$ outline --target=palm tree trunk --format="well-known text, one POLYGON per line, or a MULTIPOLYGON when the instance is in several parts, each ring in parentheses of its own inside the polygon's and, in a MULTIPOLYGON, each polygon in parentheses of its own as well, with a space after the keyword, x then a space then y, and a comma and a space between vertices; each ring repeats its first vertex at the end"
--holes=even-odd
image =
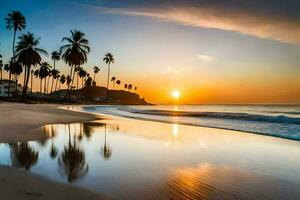
MULTIPOLYGON (((70 83, 68 83, 66 94, 63 100, 63 101, 67 100, 68 97, 70 92, 70 83)), ((70 79, 72 77, 73 65, 71 66, 70 75, 70 79)), ((71 83, 72 85, 72 81, 71 79, 71 83)), ((75 72, 75 69, 74 70, 75 72)))
POLYGON ((27 72, 25 84, 23 88, 22 99, 25 100, 26 100, 26 96, 29 79, 30 73, 30 66, 27 67, 27 72))
MULTIPOLYGON (((57 89, 58 77, 55 82, 55 84, 54 91, 58 90, 57 89)), ((52 92, 52 91, 51 90, 51 92, 52 92)))
POLYGON ((108 63, 108 72, 107 85, 107 90, 106 99, 108 99, 109 95, 109 84, 110 70, 110 63, 108 63))
POLYGON ((0 77, 1 75, 0 80, 2 81, 3 74, 2 71, 2 67, 0 70, 0 77))
POLYGON ((42 93, 42 78, 40 78, 40 93, 42 93))
POLYGON ((78 91, 79 83, 79 76, 77 72, 77 86, 76 87, 78 91))
POLYGON ((44 96, 46 93, 46 88, 47 82, 47 78, 45 76, 44 81, 44 96))
POLYGON ((32 95, 33 87, 33 71, 31 71, 31 91, 30 89, 31 93, 32 95))
POLYGON ((10 96, 11 90, 10 92, 11 86, 10 88, 11 84, 10 85, 11 77, 11 72, 9 70, 9 80, 8 93, 8 97, 10 97, 10 96))

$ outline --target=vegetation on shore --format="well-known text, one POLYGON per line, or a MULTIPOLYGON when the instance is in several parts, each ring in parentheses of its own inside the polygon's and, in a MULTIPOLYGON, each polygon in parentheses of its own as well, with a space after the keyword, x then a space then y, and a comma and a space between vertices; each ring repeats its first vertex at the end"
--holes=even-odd
MULTIPOLYGON (((0 80, 3 80, 3 69, 8 72, 9 85, 8 98, 12 97, 24 101, 33 94, 32 90, 35 79, 39 81, 39 89, 38 94, 51 98, 52 94, 61 90, 63 85, 66 85, 66 90, 64 98, 61 99, 64 101, 69 101, 73 90, 81 90, 87 87, 94 87, 99 86, 96 81, 96 75, 100 72, 100 68, 97 66, 93 66, 93 76, 82 66, 88 62, 88 55, 91 51, 89 41, 84 33, 78 30, 70 30, 70 37, 63 37, 61 42, 63 43, 59 49, 52 51, 51 58, 53 62, 53 66, 43 60, 43 56, 48 56, 49 54, 46 50, 39 48, 41 38, 30 32, 25 33, 18 37, 17 34, 25 29, 27 21, 22 13, 18 11, 12 11, 5 19, 7 29, 13 31, 12 54, 11 58, 5 65, 0 54, 0 80), (65 64, 69 66, 69 75, 62 74, 56 65, 59 60, 63 60, 65 64), (21 75, 24 77, 23 82, 23 88, 22 95, 19 95, 17 88, 18 82, 21 75), (13 80, 16 86, 16 92, 10 92, 11 88, 10 85, 13 80)), ((112 82, 113 86, 114 91, 116 86, 121 86, 121 81, 114 76, 110 79, 111 73, 111 65, 116 61, 112 53, 106 53, 102 60, 107 66, 106 96, 105 101, 109 102, 111 100, 109 87, 109 83, 112 82)), ((137 87, 130 84, 124 83, 124 89, 128 92, 136 91, 137 87)))

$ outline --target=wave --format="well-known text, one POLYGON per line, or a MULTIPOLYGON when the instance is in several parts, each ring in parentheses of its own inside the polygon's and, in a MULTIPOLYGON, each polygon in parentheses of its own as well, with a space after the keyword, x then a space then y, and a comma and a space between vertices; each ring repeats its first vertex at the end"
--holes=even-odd
POLYGON ((127 107, 126 108, 122 107, 124 108, 119 108, 119 110, 125 111, 138 114, 150 115, 165 116, 172 116, 189 117, 206 118, 225 119, 238 120, 242 120, 258 122, 278 123, 283 124, 293 124, 300 125, 300 118, 290 117, 288 117, 283 115, 273 116, 263 115, 244 113, 219 112, 201 112, 185 111, 181 111, 159 110, 145 110, 135 109, 127 107))

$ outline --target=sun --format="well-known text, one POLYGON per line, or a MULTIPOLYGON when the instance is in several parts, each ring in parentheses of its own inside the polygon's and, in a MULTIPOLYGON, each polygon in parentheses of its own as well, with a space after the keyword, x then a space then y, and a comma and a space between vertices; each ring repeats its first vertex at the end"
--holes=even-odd
POLYGON ((180 98, 180 91, 178 90, 173 90, 171 94, 172 97, 177 100, 178 99, 180 98))

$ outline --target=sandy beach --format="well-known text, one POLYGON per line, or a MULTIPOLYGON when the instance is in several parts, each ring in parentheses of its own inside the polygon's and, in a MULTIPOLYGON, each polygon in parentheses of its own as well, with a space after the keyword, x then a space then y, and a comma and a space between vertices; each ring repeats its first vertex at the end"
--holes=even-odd
MULTIPOLYGON (((0 142, 10 142, 36 140, 43 140, 45 136, 39 133, 41 126, 45 124, 60 123, 66 123, 82 121, 89 121, 96 118, 93 116, 88 114, 80 113, 59 109, 58 105, 40 104, 30 104, 8 103, 0 103, 0 113, 1 117, 0 126, 0 142)), ((46 200, 55 199, 59 200, 68 199, 105 199, 101 195, 79 188, 53 182, 41 177, 13 167, 0 166, 0 190, 1 198, 9 200, 28 199, 39 199, 46 200)))

